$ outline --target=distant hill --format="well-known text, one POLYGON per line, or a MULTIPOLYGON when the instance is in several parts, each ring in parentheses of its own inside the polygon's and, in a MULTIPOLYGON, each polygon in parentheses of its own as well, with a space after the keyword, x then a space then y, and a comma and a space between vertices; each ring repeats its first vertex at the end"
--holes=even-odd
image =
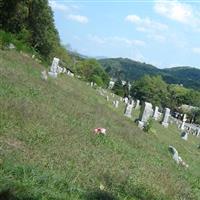
POLYGON ((147 74, 150 75, 161 75, 163 78, 167 83, 182 84, 186 87, 188 88, 199 89, 200 91, 200 70, 196 68, 188 67, 178 67, 172 68, 160 69, 152 65, 135 61, 132 60, 127 58, 108 58, 106 59, 100 59, 99 61, 109 75, 116 78, 119 77, 122 79, 131 81, 136 80, 147 74))

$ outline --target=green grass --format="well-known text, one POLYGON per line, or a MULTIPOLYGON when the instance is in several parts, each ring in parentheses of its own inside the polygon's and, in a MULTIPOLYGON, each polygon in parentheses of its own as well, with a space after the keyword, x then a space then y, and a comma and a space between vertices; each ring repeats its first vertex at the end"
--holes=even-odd
POLYGON ((45 82, 40 79, 40 73, 44 68, 33 60, 14 51, 0 51, 0 181, 0 199, 36 200, 71 199, 94 199, 153 200, 200 200, 200 151, 196 148, 200 140, 190 135, 188 141, 180 140, 180 131, 172 124, 167 130, 155 121, 153 125, 154 133, 145 133, 136 126, 134 119, 138 117, 139 111, 133 111, 133 119, 129 119, 123 116, 124 106, 121 102, 118 110, 113 107, 111 101, 107 102, 105 97, 99 95, 97 91, 88 86, 84 82, 64 75, 55 80, 49 79, 45 82), (180 153, 181 157, 190 165, 188 169, 176 165, 168 151, 168 145, 174 145, 180 153), (104 137, 93 135, 93 129, 97 127, 106 127, 108 136, 104 137), (102 183, 104 190, 99 190, 102 183))

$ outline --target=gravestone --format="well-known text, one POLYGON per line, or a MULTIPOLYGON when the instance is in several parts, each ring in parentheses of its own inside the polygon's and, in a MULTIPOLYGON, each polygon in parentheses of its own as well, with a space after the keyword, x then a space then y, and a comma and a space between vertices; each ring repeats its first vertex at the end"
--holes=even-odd
POLYGON ((109 84, 108 89, 112 89, 114 86, 115 82, 111 80, 110 80, 109 84))
POLYGON ((132 115, 133 104, 130 104, 129 101, 126 105, 124 115, 127 117, 131 118, 132 117, 131 113, 132 115))
POLYGON ((58 65, 57 72, 58 74, 63 73, 63 68, 59 66, 58 65))
POLYGON ((188 139, 188 134, 189 136, 188 132, 185 132, 185 131, 181 133, 181 137, 182 139, 187 141, 188 139))
POLYGON ((169 146, 168 148, 170 152, 173 156, 173 158, 177 164, 179 164, 187 168, 189 167, 188 163, 187 165, 186 162, 182 160, 182 159, 179 155, 177 150, 172 146, 169 146))
POLYGON ((142 105, 141 109, 138 123, 138 127, 143 128, 144 128, 144 127, 148 121, 150 117, 151 117, 153 113, 152 104, 147 102, 146 102, 142 105))
POLYGON ((109 101, 109 96, 106 96, 106 100, 109 101))
POLYGON ((200 129, 199 127, 196 131, 196 136, 199 137, 200 135, 200 129))
POLYGON ((135 110, 136 108, 137 110, 140 106, 140 100, 136 100, 135 110))
POLYGON ((13 43, 9 43, 8 48, 9 49, 11 50, 16 48, 14 44, 13 43))
POLYGON ((52 64, 50 68, 50 72, 48 72, 49 76, 51 76, 53 78, 57 78, 57 73, 58 75, 57 71, 59 62, 59 59, 54 57, 53 60, 52 64))
POLYGON ((157 121, 159 117, 159 107, 157 106, 155 106, 154 115, 153 113, 153 118, 157 121))
POLYGON ((164 127, 168 127, 169 123, 168 123, 170 115, 170 109, 169 108, 165 108, 164 116, 163 119, 162 124, 164 127))
POLYGON ((172 152, 173 158, 176 162, 178 165, 180 162, 180 160, 183 160, 179 157, 178 152, 173 146, 169 146, 169 148, 168 148, 170 152, 171 154, 172 152))
POLYGON ((128 97, 125 97, 124 100, 125 104, 128 104, 129 100, 128 97))
POLYGON ((47 74, 46 70, 45 70, 41 72, 41 79, 46 81, 48 77, 47 74))
POLYGON ((119 104, 119 101, 117 99, 115 102, 115 108, 118 108, 119 104))
POLYGON ((184 130, 185 123, 187 119, 186 118, 186 113, 185 115, 184 113, 182 122, 181 126, 181 130, 184 130))
POLYGON ((63 72, 61 73, 66 73, 66 68, 63 68, 63 72))

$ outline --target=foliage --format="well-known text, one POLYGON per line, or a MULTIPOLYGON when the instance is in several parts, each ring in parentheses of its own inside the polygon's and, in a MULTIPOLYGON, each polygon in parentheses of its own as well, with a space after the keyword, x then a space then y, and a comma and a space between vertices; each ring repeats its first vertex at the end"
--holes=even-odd
POLYGON ((47 60, 48 60, 54 55, 56 47, 60 47, 60 42, 58 34, 54 24, 53 14, 48 4, 48 0, 13 0, 9 1, 3 0, 1 2, 0 13, 1 11, 0 29, 4 30, 7 32, 16 34, 17 38, 27 44, 32 46, 37 51, 47 60))
POLYGON ((152 130, 153 124, 153 120, 151 119, 149 119, 144 127, 144 131, 148 133, 152 130))
POLYGON ((107 74, 103 69, 99 63, 94 59, 86 59, 78 62, 77 63, 74 68, 75 72, 81 75, 86 81, 95 82, 97 85, 102 86, 107 86, 109 81, 109 78, 107 74))
MULTIPOLYGON (((180 106, 184 104, 186 104, 190 106, 199 107, 200 107, 200 92, 192 89, 188 89, 183 87, 183 86, 172 84, 166 84, 163 80, 161 76, 150 76, 146 75, 132 84, 131 92, 131 96, 134 98, 140 99, 142 101, 150 102, 154 105, 164 108, 164 107, 168 107, 172 110, 180 111, 180 106)), ((198 117, 194 118, 195 114, 187 111, 184 111, 185 114, 186 112, 191 119, 197 119, 198 117)))
POLYGON ((124 97, 125 95, 125 91, 121 80, 119 78, 115 83, 112 89, 113 92, 117 95, 124 97))
POLYGON ((165 105, 167 100, 167 84, 162 80, 161 76, 156 76, 150 77, 148 74, 140 79, 134 82, 131 89, 131 96, 133 96, 133 97, 141 100, 142 101, 150 102, 154 105, 161 106, 161 105, 165 105))
POLYGON ((200 90, 200 70, 196 68, 188 67, 181 67, 162 69, 156 68, 155 66, 148 64, 135 61, 125 58, 110 58, 106 59, 102 59, 100 60, 99 61, 110 76, 114 78, 119 78, 123 80, 127 80, 132 81, 137 80, 141 78, 145 75, 161 75, 165 81, 169 84, 182 84, 185 86, 183 87, 192 88, 196 90, 200 90))
POLYGON ((61 45, 59 36, 54 24, 53 13, 48 3, 48 0, 1 0, 0 7, 1 18, 0 19, 0 29, 4 31, 0 31, 0 47, 2 48, 6 45, 11 43, 16 44, 17 50, 21 50, 27 52, 37 54, 40 59, 50 64, 53 57, 59 57, 62 66, 69 69, 74 70, 84 77, 85 80, 94 82, 101 86, 106 86, 110 78, 98 62, 94 59, 82 59, 79 55, 69 53, 63 45, 61 45), (79 62, 76 67, 75 61, 79 62))

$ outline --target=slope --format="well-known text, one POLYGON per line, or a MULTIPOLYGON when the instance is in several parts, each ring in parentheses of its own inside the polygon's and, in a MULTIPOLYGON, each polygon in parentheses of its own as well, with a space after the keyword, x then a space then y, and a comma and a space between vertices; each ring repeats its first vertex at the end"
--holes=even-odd
MULTIPOLYGON (((89 87, 86 83, 64 75, 55 80, 41 81, 40 74, 43 67, 27 56, 14 52, 0 51, 0 123, 0 199, 7 199, 30 200, 49 199, 121 199, 144 200, 151 199, 158 200, 175 199, 199 200, 200 194, 200 177, 199 170, 200 162, 199 158, 200 154, 196 147, 198 143, 197 138, 190 137, 188 142, 180 140, 179 131, 173 126, 165 130, 160 124, 154 123, 155 134, 146 134, 137 127, 133 121, 123 116, 124 105, 122 103, 118 109, 114 109, 111 102, 107 102, 105 98, 99 95, 97 91, 89 87), (188 169, 177 166, 172 159, 168 149, 169 144, 174 145, 190 166, 188 169), (93 135, 93 129, 100 126, 107 128, 108 135, 104 138, 93 135)), ((138 116, 138 112, 134 110, 134 117, 138 116)))

